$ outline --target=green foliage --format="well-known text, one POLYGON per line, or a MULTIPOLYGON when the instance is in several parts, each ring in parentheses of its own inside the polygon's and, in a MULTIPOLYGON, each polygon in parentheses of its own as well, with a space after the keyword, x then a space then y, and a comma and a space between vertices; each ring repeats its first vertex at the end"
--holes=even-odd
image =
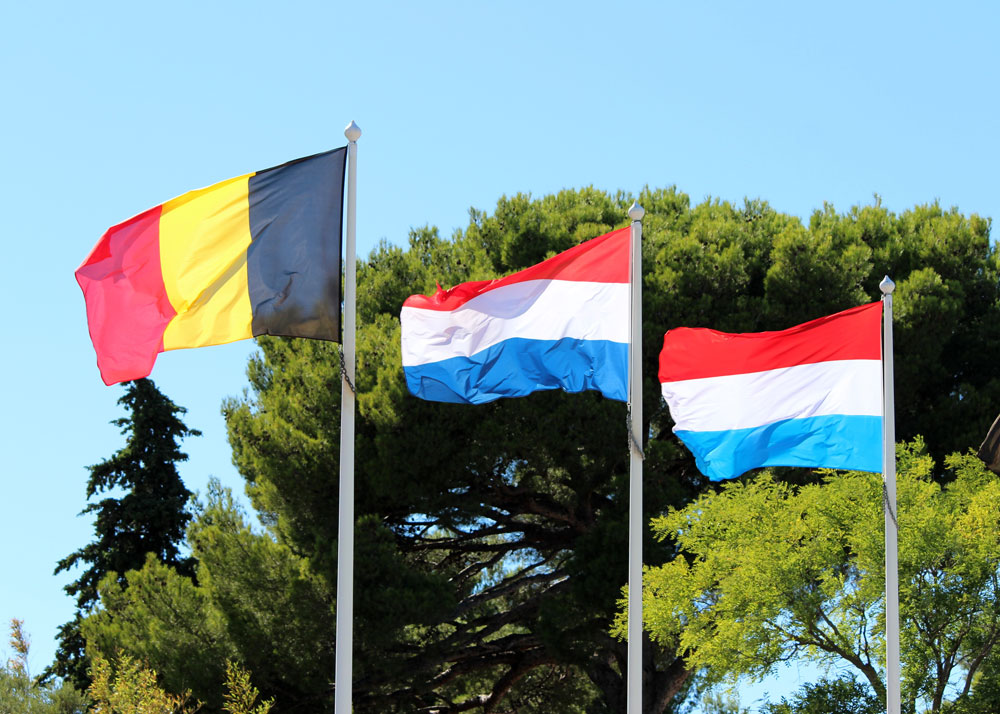
POLYGON ((269 714, 274 702, 273 698, 258 703, 259 690, 252 685, 249 672, 234 662, 229 661, 226 666, 226 689, 224 710, 230 714, 269 714))
POLYGON ((120 583, 115 573, 108 574, 100 585, 100 607, 83 620, 81 627, 90 657, 112 661, 119 652, 149 665, 161 674, 160 681, 171 692, 194 691, 199 699, 215 706, 222 704, 217 689, 224 676, 223 664, 232 651, 227 645, 219 615, 212 609, 203 589, 195 585, 191 578, 180 575, 150 554, 144 568, 127 572, 125 585, 120 583))
POLYGON ((187 436, 198 436, 200 432, 186 427, 179 417, 187 410, 177 406, 158 390, 151 380, 142 379, 125 384, 125 393, 117 402, 128 410, 128 416, 112 421, 126 438, 126 445, 110 458, 91 467, 86 493, 88 500, 102 492, 118 490, 125 492, 119 497, 108 497, 87 506, 81 514, 94 514, 95 540, 58 562, 55 572, 68 571, 78 566, 85 566, 79 578, 65 587, 66 592, 76 599, 77 616, 60 629, 56 661, 43 676, 57 675, 69 679, 81 690, 89 685, 83 638, 80 631, 81 618, 98 600, 98 583, 112 572, 122 584, 129 570, 142 568, 148 553, 171 567, 190 573, 193 563, 181 555, 178 548, 190 517, 185 508, 191 495, 177 473, 176 464, 188 458, 180 451, 178 441, 187 436))
POLYGON ((881 714, 885 711, 882 702, 872 694, 871 690, 851 677, 843 677, 835 679, 824 678, 813 684, 807 684, 789 700, 783 697, 780 703, 767 704, 760 710, 761 714, 881 714))
MULTIPOLYGON (((492 214, 473 209, 468 227, 444 241, 432 227, 413 230, 406 248, 382 243, 359 268, 358 304, 357 549, 356 588, 357 686, 359 712, 463 702, 475 685, 486 699, 516 696, 507 684, 551 659, 587 676, 594 706, 622 708, 622 648, 605 636, 625 574, 627 451, 621 438, 622 406, 590 394, 541 393, 473 408, 422 402, 408 396, 400 367, 398 313, 404 297, 443 285, 507 274, 625 223, 629 197, 586 189, 537 198, 521 195, 501 198, 492 214)), ((997 255, 988 242, 988 222, 929 206, 896 217, 878 204, 838 214, 828 205, 805 226, 756 199, 737 206, 711 199, 692 208, 687 196, 673 189, 644 190, 644 331, 646 459, 645 505, 650 516, 685 502, 707 484, 672 434, 653 369, 665 330, 682 324, 738 331, 777 329, 878 298, 877 284, 886 272, 895 278, 900 315, 897 340, 947 357, 949 373, 908 371, 898 385, 920 395, 903 398, 897 432, 905 438, 924 430, 934 453, 970 445, 969 435, 984 429, 1000 396, 1000 368, 982 359, 1000 348, 997 255), (949 286, 949 314, 915 299, 928 269, 949 286), (969 350, 972 325, 985 328, 981 352, 969 350), (927 319, 935 322, 935 333, 923 330, 927 319), (946 409, 949 419, 927 418, 946 409)), ((315 572, 332 583, 336 560, 336 484, 340 379, 335 345, 261 339, 261 354, 250 363, 251 393, 225 406, 235 461, 248 482, 253 501, 281 541, 305 556, 315 572)), ((691 671, 669 641, 660 641, 648 658, 648 711, 662 711, 683 692, 691 671)), ((646 540, 645 561, 655 567, 672 559, 675 544, 646 540)))
POLYGON ((87 506, 82 514, 95 513, 96 541, 61 560, 56 572, 70 569, 81 563, 89 566, 77 581, 67 587, 67 592, 76 597, 79 607, 85 609, 97 601, 97 582, 113 570, 122 577, 129 570, 142 567, 148 553, 153 553, 162 563, 190 570, 191 563, 180 556, 178 547, 191 516, 184 510, 191 493, 184 486, 177 473, 176 464, 188 459, 180 450, 178 441, 187 436, 198 436, 200 432, 187 428, 179 418, 186 410, 175 405, 158 390, 151 380, 143 379, 125 384, 126 392, 118 402, 129 411, 128 416, 112 421, 126 438, 126 445, 107 460, 91 467, 86 493, 88 500, 100 493, 120 489, 126 493, 119 498, 107 498, 87 506))
MULTIPOLYGON (((878 696, 884 698, 884 552, 881 478, 878 474, 826 472, 824 483, 797 487, 778 482, 767 471, 756 478, 729 484, 653 521, 658 538, 675 539, 685 554, 649 570, 644 581, 644 613, 647 627, 659 643, 686 653, 691 664, 716 675, 763 677, 787 657, 804 657, 825 665, 850 663, 878 696)), ((990 657, 1000 633, 1000 537, 995 526, 1000 517, 1000 480, 970 453, 947 457, 948 486, 933 481, 934 463, 919 439, 898 450, 899 573, 904 702, 928 701, 932 711, 939 711, 949 679, 958 675, 970 690, 984 658, 990 657)), ((624 615, 619 614, 618 631, 624 630, 624 615)))
POLYGON ((267 533, 254 531, 226 489, 213 484, 189 531, 192 552, 199 562, 198 583, 220 621, 233 658, 245 664, 253 671, 258 683, 265 691, 307 701, 329 691, 329 671, 334 658, 335 611, 331 585, 310 571, 305 560, 267 533))
MULTIPOLYGON (((123 653, 110 659, 98 655, 94 656, 91 673, 92 681, 88 691, 93 704, 90 711, 101 714, 192 714, 202 710, 203 703, 193 700, 191 690, 186 690, 179 694, 171 694, 169 689, 161 686, 157 672, 142 661, 123 653)), ((269 714, 275 700, 258 701, 259 691, 252 685, 250 672, 235 661, 226 661, 222 711, 232 714, 269 714)))
POLYGON ((93 702, 91 710, 97 714, 192 714, 199 709, 199 705, 190 701, 190 691, 178 695, 170 694, 159 686, 156 673, 128 655, 120 655, 113 664, 103 657, 94 657, 90 676, 92 680, 88 692, 93 702))
POLYGON ((10 632, 9 643, 14 655, 0 667, 0 714, 82 714, 87 708, 88 700, 68 683, 60 682, 41 684, 31 677, 28 664, 30 649, 30 642, 21 620, 11 619, 9 628, 10 632))
POLYGON ((258 684, 290 701, 310 701, 328 691, 327 671, 333 660, 334 611, 329 587, 307 570, 302 559, 264 533, 254 532, 229 492, 213 480, 204 503, 199 504, 188 534, 193 556, 198 561, 197 582, 149 556, 143 568, 127 573, 124 586, 111 574, 100 584, 100 606, 82 622, 89 654, 107 659, 121 651, 150 665, 169 692, 191 690, 209 711, 219 711, 226 705, 217 685, 228 676, 223 664, 228 660, 243 662, 254 671, 258 684), (316 638, 331 645, 316 646, 316 638))
POLYGON ((959 696, 952 702, 943 702, 942 711, 951 714, 994 714, 1000 710, 1000 655, 994 650, 985 660, 974 678, 974 684, 971 690, 959 696))

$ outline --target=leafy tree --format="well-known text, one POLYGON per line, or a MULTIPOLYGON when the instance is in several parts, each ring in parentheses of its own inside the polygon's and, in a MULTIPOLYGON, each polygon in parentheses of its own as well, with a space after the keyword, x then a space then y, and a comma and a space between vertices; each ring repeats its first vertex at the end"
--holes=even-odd
MULTIPOLYGON (((536 199, 521 195, 501 199, 492 215, 472 210, 468 227, 446 242, 431 229, 414 230, 407 249, 382 244, 359 271, 359 367, 357 588, 358 706, 387 711, 392 706, 463 706, 468 692, 447 687, 487 676, 484 700, 493 703, 510 694, 509 683, 552 661, 574 666, 590 680, 591 708, 622 709, 624 646, 605 635, 625 573, 627 450, 622 434, 623 407, 591 394, 542 393, 474 408, 421 402, 407 395, 400 370, 398 310, 406 295, 461 281, 504 275, 622 224, 629 197, 584 189, 536 199)), ((962 430, 993 415, 978 403, 982 395, 1000 396, 1000 369, 967 352, 955 354, 950 348, 971 337, 973 326, 999 325, 996 253, 989 247, 987 222, 928 206, 898 218, 878 205, 838 215, 828 206, 806 225, 755 200, 738 207, 710 200, 692 209, 686 196, 670 189, 644 192, 644 345, 647 446, 645 505, 651 515, 685 501, 706 483, 673 437, 653 369, 664 330, 683 324, 742 331, 779 328, 874 299, 882 274, 891 273, 898 284, 899 342, 921 345, 927 338, 955 362, 952 381, 923 386, 897 425, 901 436, 914 434, 929 403, 954 417, 936 426, 934 445, 960 443, 962 430), (950 283, 947 315, 937 302, 917 301, 926 269, 950 283), (923 332, 927 320, 936 323, 933 336, 923 332)), ((331 583, 335 573, 337 440, 339 389, 338 359, 333 345, 264 339, 250 366, 251 397, 226 405, 236 463, 248 481, 250 496, 280 539, 308 557, 311 566, 331 583)), ((672 648, 648 645, 645 711, 665 711, 682 692, 692 671, 672 648)), ((646 543, 646 562, 657 565, 673 556, 673 543, 646 543)), ((916 369, 900 380, 899 390, 930 375, 916 369)), ((1000 334, 987 328, 987 344, 1000 348, 1000 334)))
POLYGON ((0 711, 4 714, 82 714, 87 708, 88 700, 68 683, 64 682, 41 684, 31 676, 28 664, 30 641, 23 627, 23 620, 12 619, 10 623, 10 633, 9 644, 13 651, 13 656, 0 669, 0 711))
MULTIPOLYGON (((548 392, 476 407, 423 402, 408 396, 400 364, 398 311, 406 296, 444 285, 507 274, 625 223, 630 196, 586 189, 537 198, 521 195, 501 198, 492 214, 472 209, 468 226, 446 241, 432 227, 413 230, 405 247, 382 243, 359 267, 358 400, 355 583, 355 709, 359 712, 435 711, 610 712, 625 708, 625 644, 608 634, 626 575, 628 458, 624 406, 595 395, 548 392)), ((932 455, 969 447, 990 423, 1000 396, 1000 366, 991 358, 1000 348, 1000 286, 997 253, 989 244, 988 221, 925 205, 896 217, 878 203, 839 214, 827 205, 805 224, 756 200, 737 205, 710 199, 692 208, 687 196, 673 188, 643 191, 644 222, 645 506, 649 517, 683 505, 710 486, 671 432, 670 415, 660 400, 655 366, 664 331, 682 324, 736 331, 777 329, 875 299, 884 273, 897 281, 897 353, 947 361, 947 370, 897 367, 898 433, 906 439, 924 430, 932 455)), ((326 711, 332 706, 333 586, 336 570, 340 377, 337 345, 313 341, 264 339, 248 367, 249 393, 224 405, 235 460, 266 532, 246 534, 239 521, 209 508, 192 526, 191 549, 199 560, 198 582, 182 586, 146 565, 147 588, 108 589, 107 618, 92 639, 97 642, 132 613, 140 613, 117 640, 139 648, 143 629, 164 633, 157 667, 165 678, 182 672, 165 643, 185 628, 153 626, 184 614, 212 632, 200 639, 252 666, 264 696, 276 696, 280 707, 326 711), (246 658, 270 647, 281 651, 260 665, 246 658), (294 638, 302 661, 283 649, 285 638, 294 638), (285 612, 274 603, 299 603, 285 612)), ((698 665, 672 641, 644 642, 645 712, 675 711, 690 690, 698 665)), ((651 567, 672 562, 678 551, 674 540, 654 541, 648 533, 643 556, 651 567)), ((784 480, 817 481, 815 473, 781 471, 784 480)), ((954 478, 954 471, 937 470, 934 478, 954 478)))
POLYGON ((117 402, 128 410, 128 416, 112 421, 126 438, 126 445, 111 457, 91 467, 86 493, 88 500, 103 492, 124 492, 119 496, 110 496, 88 505, 81 514, 94 514, 95 540, 58 562, 55 573, 85 566, 78 579, 64 587, 66 592, 76 599, 77 617, 60 628, 55 662, 42 676, 59 675, 84 690, 89 684, 84 643, 80 630, 82 618, 98 602, 98 582, 111 573, 123 584, 128 571, 142 567, 150 552, 162 563, 186 573, 192 572, 192 562, 178 550, 191 515, 185 509, 191 494, 179 477, 175 464, 188 459, 180 450, 178 441, 187 436, 197 436, 201 433, 186 426, 179 417, 187 411, 177 406, 158 390, 152 380, 142 379, 124 384, 125 393, 117 402))
POLYGON ((144 568, 127 572, 125 586, 119 583, 116 574, 108 574, 99 586, 100 604, 81 622, 81 631, 87 643, 87 653, 92 662, 97 656, 111 662, 120 652, 147 664, 160 673, 159 680, 168 692, 195 691, 198 699, 218 708, 222 699, 216 689, 223 676, 223 664, 230 653, 218 615, 206 601, 204 591, 189 578, 162 564, 150 553, 144 568))
POLYGON ((265 533, 254 531, 228 491, 213 480, 204 503, 199 503, 187 536, 197 565, 197 582, 149 555, 143 568, 127 572, 124 585, 111 573, 100 583, 100 605, 81 623, 89 654, 111 660, 120 651, 149 664, 158 674, 165 689, 171 692, 192 691, 208 711, 221 711, 227 705, 217 684, 227 677, 226 660, 239 661, 254 671, 256 682, 274 697, 319 711, 323 706, 314 704, 331 690, 325 674, 333 657, 334 620, 333 599, 326 584, 307 571, 303 559, 265 533))
MULTIPOLYGON (((179 694, 172 694, 160 685, 157 672, 125 653, 111 659, 98 655, 93 658, 92 681, 88 691, 94 703, 91 711, 103 714, 192 714, 202 710, 202 703, 192 699, 191 691, 187 690, 179 694)), ((274 700, 258 701, 259 691, 252 685, 250 672, 235 662, 226 661, 223 700, 223 710, 229 714, 269 714, 274 700)))
POLYGON ((194 714, 199 708, 198 704, 191 701, 190 691, 175 695, 167 692, 158 685, 156 672, 146 667, 140 662, 127 655, 123 655, 113 664, 102 657, 94 658, 91 674, 92 680, 88 692, 93 702, 93 711, 102 714, 194 714))
POLYGON ((835 679, 822 678, 818 683, 807 684, 789 701, 783 697, 781 702, 768 704, 761 709, 761 714, 882 714, 884 707, 881 701, 872 693, 871 689, 860 683, 852 677, 842 677, 835 679))
MULTIPOLYGON (((797 487, 779 482, 766 472, 752 480, 731 483, 653 521, 658 537, 675 539, 685 554, 648 571, 644 591, 645 623, 658 642, 686 653, 691 663, 713 673, 762 677, 788 657, 804 657, 825 664, 850 664, 884 701, 884 553, 881 478, 879 474, 826 472, 824 483, 797 487)), ((935 466, 920 440, 898 449, 899 572, 904 702, 910 712, 923 700, 934 713, 941 710, 949 681, 958 676, 963 693, 969 693, 984 660, 992 655, 1000 634, 1000 541, 995 525, 1000 517, 1000 479, 986 470, 972 453, 947 457, 951 481, 945 488, 931 479, 935 466)), ((813 711, 802 703, 837 694, 827 685, 803 698, 792 711, 813 711)))
POLYGON ((943 702, 942 711, 951 714, 994 714, 1000 710, 1000 668, 1000 656, 994 650, 983 662, 978 673, 974 678, 974 684, 972 690, 961 695, 951 702, 943 702))
POLYGON ((249 672, 241 667, 236 663, 229 661, 226 666, 226 693, 224 710, 230 714, 268 714, 275 703, 273 699, 258 702, 259 690, 252 685, 249 672))

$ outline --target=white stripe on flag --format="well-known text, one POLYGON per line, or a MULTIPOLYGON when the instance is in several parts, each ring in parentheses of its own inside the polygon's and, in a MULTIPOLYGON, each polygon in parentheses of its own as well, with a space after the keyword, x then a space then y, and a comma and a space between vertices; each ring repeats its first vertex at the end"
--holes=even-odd
POLYGON ((403 306, 400 317, 402 332, 402 366, 415 366, 460 356, 469 357, 510 338, 549 340, 569 338, 627 343, 629 326, 629 285, 625 283, 610 283, 554 280, 536 280, 516 283, 485 292, 452 311, 439 311, 403 306))
POLYGON ((752 373, 662 383, 662 393, 676 422, 675 431, 721 431, 755 427, 787 419, 829 415, 882 415, 882 364, 876 360, 843 360, 802 365, 752 373))

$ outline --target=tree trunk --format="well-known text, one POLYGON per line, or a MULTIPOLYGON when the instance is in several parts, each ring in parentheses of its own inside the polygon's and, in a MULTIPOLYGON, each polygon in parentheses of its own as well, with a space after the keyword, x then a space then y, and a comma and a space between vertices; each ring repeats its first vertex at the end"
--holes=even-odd
MULTIPOLYGON (((693 673, 687 666, 685 660, 680 657, 675 658, 663 669, 656 669, 653 643, 644 632, 643 651, 643 695, 642 714, 663 714, 682 690, 693 673)), ((627 643, 612 640, 609 636, 603 650, 591 663, 588 669, 588 675, 593 683, 600 689, 605 706, 612 712, 625 712, 627 703, 627 690, 626 679, 627 643)))

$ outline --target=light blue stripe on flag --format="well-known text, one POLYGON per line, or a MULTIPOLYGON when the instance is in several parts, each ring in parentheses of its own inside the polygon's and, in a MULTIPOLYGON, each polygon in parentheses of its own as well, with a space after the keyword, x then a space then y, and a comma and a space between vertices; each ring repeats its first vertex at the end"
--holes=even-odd
POLYGON ((500 398, 523 396, 539 390, 561 389, 568 392, 599 390, 606 398, 627 401, 627 374, 628 344, 609 341, 568 338, 557 340, 539 340, 511 338, 469 357, 456 357, 436 362, 404 367, 407 386, 414 395, 428 400, 458 403, 478 404, 490 402, 500 398))
POLYGON ((766 466, 793 466, 882 472, 882 418, 878 416, 858 415, 829 415, 816 417, 791 419, 745 429, 701 432, 679 430, 675 433, 695 455, 697 464, 702 473, 715 480, 733 478, 751 469, 766 466))

